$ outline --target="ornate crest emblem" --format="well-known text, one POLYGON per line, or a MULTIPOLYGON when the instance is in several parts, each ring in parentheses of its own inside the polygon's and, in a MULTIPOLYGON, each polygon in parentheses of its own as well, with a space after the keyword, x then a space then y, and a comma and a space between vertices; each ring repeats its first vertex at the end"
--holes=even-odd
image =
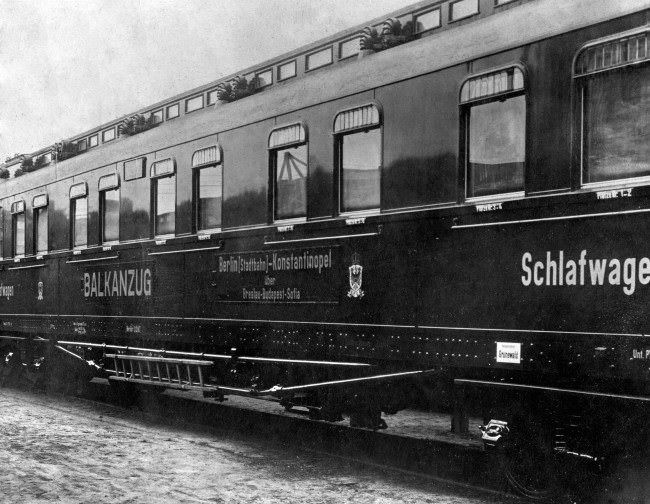
POLYGON ((354 253, 352 257, 352 263, 349 267, 349 281, 350 289, 347 294, 348 297, 356 298, 360 298, 364 296, 364 291, 361 289, 362 285, 362 276, 363 268, 360 263, 360 258, 358 253, 354 253))
POLYGON ((43 298, 44 285, 42 281, 39 281, 38 284, 38 295, 37 300, 42 302, 43 298))

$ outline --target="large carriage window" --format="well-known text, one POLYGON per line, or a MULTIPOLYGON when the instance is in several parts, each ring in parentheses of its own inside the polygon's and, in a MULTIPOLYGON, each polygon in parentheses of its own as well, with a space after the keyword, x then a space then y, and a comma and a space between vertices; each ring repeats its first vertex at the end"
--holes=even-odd
POLYGON ((13 237, 14 257, 25 256, 25 204, 22 200, 13 203, 11 207, 12 217, 12 231, 13 237))
POLYGON ((649 125, 650 97, 650 57, 647 38, 647 27, 645 32, 636 31, 614 40, 589 45, 580 52, 576 61, 575 75, 581 106, 579 115, 582 149, 582 184, 603 183, 617 180, 650 176, 650 129, 649 125))
POLYGON ((381 143, 380 112, 376 105, 372 104, 342 112, 337 115, 334 122, 334 131, 336 135, 340 184, 340 212, 348 212, 378 209, 380 205, 380 179, 382 154, 381 143))
POLYGON ((47 252, 48 248, 48 211, 47 213, 48 198, 46 194, 42 194, 34 197, 33 202, 34 239, 35 247, 35 252, 39 254, 47 252))
POLYGON ((274 181, 273 196, 274 219, 278 220, 307 217, 307 188, 308 166, 306 130, 302 124, 295 124, 289 126, 276 129, 272 131, 269 137, 269 143, 272 180, 274 181))
POLYGON ((119 176, 116 173, 100 177, 98 187, 100 198, 101 240, 102 243, 113 243, 119 241, 119 227, 120 199, 119 176))
POLYGON ((87 203, 87 187, 85 183, 82 183, 71 186, 70 190, 71 208, 71 229, 72 245, 74 248, 87 246, 87 241, 88 227, 87 222, 88 218, 87 203))
POLYGON ((195 227, 197 231, 216 230, 221 229, 222 217, 223 185, 223 175, 221 161, 221 151, 218 145, 195 151, 192 157, 192 161, 194 184, 194 209, 195 227))
POLYGON ((166 159, 166 160, 153 163, 151 166, 151 171, 153 198, 154 206, 153 213, 155 217, 154 226, 154 236, 171 235, 175 233, 176 181, 175 183, 175 164, 173 159, 166 159))
POLYGON ((461 89, 461 104, 465 126, 466 194, 468 198, 510 193, 518 193, 524 190, 524 175, 526 151, 526 102, 523 72, 517 66, 472 78, 464 83, 461 89))

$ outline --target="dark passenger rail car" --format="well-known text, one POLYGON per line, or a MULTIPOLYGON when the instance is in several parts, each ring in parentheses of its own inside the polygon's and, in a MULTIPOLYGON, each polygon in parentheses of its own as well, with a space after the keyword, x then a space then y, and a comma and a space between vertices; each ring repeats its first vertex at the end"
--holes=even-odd
POLYGON ((52 373, 61 349, 66 359, 90 360, 115 383, 200 389, 219 398, 226 394, 276 396, 286 408, 303 404, 322 419, 337 420, 347 411, 353 424, 374 428, 385 426, 380 414, 405 407, 454 408, 454 429, 465 430, 468 412, 485 416, 485 446, 504 455, 507 477, 525 496, 549 496, 563 457, 598 461, 634 444, 648 447, 647 418, 650 401, 650 339, 646 317, 650 296, 650 249, 646 242, 650 196, 648 110, 650 103, 650 11, 645 1, 449 0, 424 2, 278 58, 85 133, 58 146, 49 166, 3 184, 1 195, 0 319, 7 377, 20 357, 29 368, 44 359, 52 373))

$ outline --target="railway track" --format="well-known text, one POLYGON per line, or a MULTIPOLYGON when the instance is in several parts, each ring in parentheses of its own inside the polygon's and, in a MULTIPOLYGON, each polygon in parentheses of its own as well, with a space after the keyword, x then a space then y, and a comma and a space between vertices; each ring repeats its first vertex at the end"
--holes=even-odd
MULTIPOLYGON (((96 383, 92 391, 82 397, 40 395, 17 389, 0 388, 0 397, 8 395, 34 408, 46 408, 57 414, 71 415, 86 422, 100 420, 113 428, 134 433, 144 438, 151 435, 151 425, 162 425, 182 435, 188 432, 208 434, 216 438, 255 443, 268 443, 276 449, 291 451, 297 449, 319 459, 335 461, 340 466, 363 468, 400 480, 416 481, 418 485, 429 485, 449 491, 478 496, 481 502, 521 502, 517 498, 500 489, 488 486, 472 477, 470 465, 483 463, 478 458, 470 460, 470 452, 456 449, 448 451, 446 461, 436 467, 423 466, 424 458, 414 465, 390 463, 385 456, 395 448, 393 435, 310 420, 294 413, 279 412, 275 414, 234 405, 214 403, 210 406, 194 397, 183 397, 182 393, 143 394, 137 406, 128 407, 105 392, 104 385, 96 383), (451 459, 464 460, 464 471, 442 471, 451 459), (197 415, 197 406, 206 413, 197 415)), ((475 475, 482 474, 477 465, 475 475)))
MULTIPOLYGON (((91 420, 99 418, 115 427, 139 433, 145 439, 152 425, 161 425, 180 433, 195 432, 246 442, 264 442, 282 450, 298 450, 348 466, 371 468, 381 473, 442 486, 463 493, 474 493, 494 502, 526 502, 510 492, 505 480, 474 438, 441 434, 446 417, 433 418, 429 426, 439 434, 422 432, 426 427, 418 418, 418 412, 407 412, 389 419, 389 429, 377 431, 310 419, 303 412, 282 410, 277 403, 234 397, 224 402, 202 398, 199 393, 168 390, 162 393, 142 391, 131 402, 115 395, 105 380, 94 379, 82 396, 37 394, 18 388, 2 388, 0 394, 20 394, 20 400, 33 406, 44 407, 62 414, 70 414, 73 407, 75 417, 91 420)), ((575 489, 559 499, 559 503, 634 504, 647 504, 650 500, 647 478, 649 465, 647 460, 645 466, 621 469, 615 474, 595 479, 591 477, 583 488, 575 489)))

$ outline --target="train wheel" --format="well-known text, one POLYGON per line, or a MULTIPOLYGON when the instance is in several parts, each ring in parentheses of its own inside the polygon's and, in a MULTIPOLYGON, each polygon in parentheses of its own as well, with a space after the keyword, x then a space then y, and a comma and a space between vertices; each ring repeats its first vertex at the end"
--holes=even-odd
POLYGON ((527 422, 518 429, 513 429, 508 440, 499 452, 499 459, 506 478, 510 486, 519 494, 534 502, 556 502, 561 493, 561 482, 559 465, 552 438, 542 426, 527 422))

